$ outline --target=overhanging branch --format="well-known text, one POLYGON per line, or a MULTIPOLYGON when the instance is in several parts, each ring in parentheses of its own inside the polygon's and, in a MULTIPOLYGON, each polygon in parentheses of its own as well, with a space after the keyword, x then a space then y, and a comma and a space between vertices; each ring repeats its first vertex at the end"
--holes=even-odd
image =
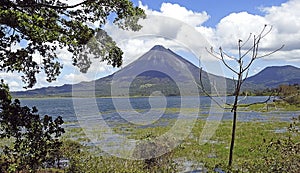
POLYGON ((94 2, 91 0, 86 0, 82 2, 77 4, 71 5, 67 5, 63 6, 53 5, 42 3, 35 3, 21 4, 12 3, 12 1, 11 4, 13 4, 14 7, 20 7, 22 8, 35 7, 39 8, 44 7, 54 9, 62 9, 64 10, 78 7, 79 6, 83 5, 89 2, 94 2))

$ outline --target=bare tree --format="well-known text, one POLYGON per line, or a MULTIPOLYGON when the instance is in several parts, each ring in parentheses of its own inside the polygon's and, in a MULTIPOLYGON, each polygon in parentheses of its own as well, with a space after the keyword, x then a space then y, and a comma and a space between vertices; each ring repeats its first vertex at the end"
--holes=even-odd
MULTIPOLYGON (((259 49, 262 39, 266 37, 272 30, 272 26, 265 25, 259 34, 257 35, 250 34, 246 41, 238 40, 238 53, 237 57, 232 56, 227 53, 220 47, 218 52, 214 51, 213 48, 206 48, 207 52, 214 57, 218 59, 232 72, 233 72, 236 77, 234 79, 235 85, 234 94, 233 92, 234 98, 233 104, 224 103, 231 106, 231 111, 233 114, 232 130, 231 137, 230 149, 229 156, 228 165, 230 168, 232 164, 234 147, 236 129, 237 119, 237 109, 239 105, 239 97, 241 90, 243 84, 248 76, 249 69, 255 60, 265 57, 270 56, 284 47, 284 45, 275 50, 268 53, 262 54, 264 55, 259 55, 259 49), (228 63, 228 60, 233 60, 237 63, 238 67, 237 69, 228 63), (252 41, 252 43, 249 42, 252 41)), ((214 101, 214 99, 209 93, 205 91, 201 76, 202 71, 200 71, 200 88, 202 88, 203 92, 208 96, 214 101)), ((270 100, 270 96, 264 103, 270 100)), ((221 107, 223 105, 217 104, 221 107)), ((256 102, 251 104, 257 104, 256 102)), ((263 103, 262 101, 258 103, 263 103)))

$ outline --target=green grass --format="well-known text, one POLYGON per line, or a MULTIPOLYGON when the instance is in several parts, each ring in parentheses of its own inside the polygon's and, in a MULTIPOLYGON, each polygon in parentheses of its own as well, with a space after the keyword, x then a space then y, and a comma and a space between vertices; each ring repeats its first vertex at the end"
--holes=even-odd
MULTIPOLYGON (((205 122, 201 120, 197 120, 191 134, 178 146, 174 150, 173 160, 180 159, 192 161, 198 164, 205 163, 206 168, 212 168, 219 164, 223 167, 226 167, 229 153, 229 148, 231 132, 231 121, 222 121, 215 133, 204 145, 200 143, 199 139, 204 126, 205 122)), ((245 163, 249 163, 261 160, 266 155, 257 148, 262 145, 264 141, 270 141, 273 139, 287 138, 290 134, 286 132, 282 133, 276 133, 276 130, 281 129, 285 129, 289 126, 290 122, 269 121, 271 122, 238 122, 237 126, 235 147, 234 152, 234 166, 237 167, 245 163)), ((170 126, 145 128, 135 128, 129 125, 121 125, 113 130, 117 133, 125 133, 119 129, 126 127, 126 134, 128 138, 137 139, 147 139, 145 138, 160 136, 168 131, 173 124, 174 119, 169 121, 170 126)), ((300 142, 300 138, 299 134, 292 137, 300 142)), ((73 133, 81 133, 81 130, 72 129, 73 133)))
MULTIPOLYGON (((208 142, 204 144, 200 144, 199 138, 204 125, 204 121, 198 120, 192 132, 186 140, 174 150, 175 153, 174 158, 183 158, 187 160, 193 161, 199 164, 205 163, 207 168, 212 168, 216 165, 221 165, 222 167, 226 167, 229 153, 229 149, 231 130, 231 121, 223 121, 220 125, 215 134, 208 142)), ((262 145, 264 141, 270 141, 273 139, 280 139, 288 137, 291 134, 285 133, 275 133, 275 131, 279 129, 283 129, 288 127, 290 123, 288 122, 279 122, 275 121, 273 122, 238 122, 236 134, 236 140, 234 152, 234 166, 238 167, 245 163, 247 163, 255 160, 258 161, 263 159, 267 153, 262 153, 261 150, 258 150, 258 147, 262 145)), ((154 136, 159 135, 164 132, 165 128, 158 127, 158 128, 145 129, 141 129, 134 134, 135 138, 141 138, 146 135, 150 133, 154 136)), ((294 139, 300 141, 299 133, 297 136, 293 136, 294 139)))
MULTIPOLYGON (((206 121, 200 120, 196 120, 191 132, 186 139, 180 143, 177 147, 172 150, 171 155, 165 158, 177 161, 179 171, 183 171, 182 164, 186 161, 191 161, 195 167, 202 165, 211 170, 216 166, 223 168, 226 167, 228 160, 232 121, 222 121, 212 137, 204 143, 199 140, 206 121)), ((236 132, 236 141, 234 150, 233 165, 236 168, 241 168, 245 163, 250 164, 263 164, 266 157, 272 157, 277 158, 281 153, 275 149, 268 153, 265 148, 261 147, 271 141, 275 141, 279 139, 289 139, 290 136, 294 141, 300 141, 300 133, 291 134, 285 131, 290 125, 290 122, 274 121, 265 122, 238 122, 236 132)), ((75 147, 75 152, 70 149, 69 154, 77 168, 84 171, 97 172, 113 171, 114 172, 129 170, 135 172, 152 172, 145 168, 145 161, 139 161, 122 159, 102 153, 99 148, 83 147, 82 153, 76 153, 79 147, 75 147)), ((119 124, 113 128, 114 132, 120 134, 124 134, 127 138, 139 140, 146 140, 160 136, 169 131, 174 124, 176 120, 163 119, 159 121, 166 121, 168 125, 155 127, 139 128, 131 124, 119 124)), ((75 128, 66 128, 66 132, 62 138, 67 144, 69 140, 81 143, 90 142, 86 136, 82 128, 77 127, 75 128)), ((159 171, 160 168, 166 172, 174 162, 167 162, 160 166, 161 163, 155 163, 159 165, 153 170, 159 171)), ((96 129, 92 132, 100 135, 106 132, 102 129, 96 129)), ((166 110, 173 113, 179 111, 175 108, 166 110)), ((9 141, 2 141, 0 143, 2 146, 9 141)), ((179 130, 183 130, 187 127, 182 126, 179 130)), ((66 152, 64 149, 62 152, 66 152)))
POLYGON ((292 105, 287 103, 279 102, 274 102, 272 103, 267 103, 269 104, 264 103, 258 104, 254 104, 249 106, 241 104, 240 106, 239 104, 239 110, 242 111, 255 111, 262 112, 279 111, 300 111, 300 106, 298 105, 292 105))

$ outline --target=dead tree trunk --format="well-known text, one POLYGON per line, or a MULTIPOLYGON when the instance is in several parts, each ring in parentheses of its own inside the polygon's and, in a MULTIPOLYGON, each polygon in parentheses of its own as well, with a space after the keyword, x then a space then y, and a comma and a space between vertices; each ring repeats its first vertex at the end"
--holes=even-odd
MULTIPOLYGON (((220 46, 219 52, 212 51, 214 49, 208 50, 207 48, 207 52, 216 58, 222 61, 223 64, 236 75, 237 79, 234 79, 235 83, 235 87, 234 98, 233 104, 229 104, 232 106, 231 112, 233 113, 232 127, 231 138, 230 149, 229 153, 228 166, 230 167, 232 166, 233 158, 234 147, 236 132, 237 119, 239 102, 239 97, 241 90, 243 84, 248 75, 249 69, 254 61, 254 60, 268 56, 269 56, 278 51, 284 47, 284 45, 277 49, 271 52, 262 55, 258 55, 259 47, 261 39, 262 39, 271 32, 272 28, 271 25, 268 29, 268 25, 265 25, 261 32, 256 36, 255 34, 252 38, 252 34, 250 34, 249 38, 244 42, 241 40, 238 41, 238 57, 231 56, 224 51, 220 46), (227 60, 228 58, 236 61, 238 65, 238 69, 228 64, 227 60), (253 40, 253 42, 249 44, 249 40, 253 40), (246 45, 250 48, 245 48, 246 45)), ((201 86, 200 86, 206 95, 210 96, 211 99, 213 99, 205 90, 202 81, 200 73, 200 82, 201 86)), ((266 102, 271 98, 269 97, 265 102, 266 102)), ((251 104, 256 104, 255 102, 251 104)), ((263 102, 258 102, 261 103, 263 102)))

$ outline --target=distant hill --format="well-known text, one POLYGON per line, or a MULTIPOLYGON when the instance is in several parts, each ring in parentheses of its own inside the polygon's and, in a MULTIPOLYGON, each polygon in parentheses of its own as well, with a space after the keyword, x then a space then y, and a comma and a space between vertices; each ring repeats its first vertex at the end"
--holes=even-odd
POLYGON ((259 86, 259 88, 275 88, 282 84, 286 84, 291 85, 296 84, 300 84, 300 68, 299 68, 289 65, 285 66, 275 66, 267 67, 257 74, 246 79, 247 86, 248 85, 252 85, 259 86))
MULTIPOLYGON (((95 93, 96 96, 145 96, 162 94, 167 96, 188 95, 203 94, 201 90, 198 86, 200 82, 199 77, 200 69, 182 57, 178 55, 171 50, 159 45, 156 45, 142 56, 130 64, 111 75, 91 82, 83 82, 73 85, 68 84, 57 87, 46 87, 29 91, 15 92, 12 94, 16 97, 33 97, 56 96, 66 96, 79 95, 86 92, 95 93)), ((300 83, 300 79, 299 75, 300 69, 292 66, 284 66, 280 67, 268 67, 257 74, 248 78, 244 84, 243 90, 249 90, 251 91, 277 87, 280 84, 289 84, 300 83)), ((229 94, 234 92, 234 81, 231 79, 221 77, 202 71, 202 81, 206 90, 210 91, 212 83, 216 84, 222 88, 221 90, 225 91, 229 94)))

